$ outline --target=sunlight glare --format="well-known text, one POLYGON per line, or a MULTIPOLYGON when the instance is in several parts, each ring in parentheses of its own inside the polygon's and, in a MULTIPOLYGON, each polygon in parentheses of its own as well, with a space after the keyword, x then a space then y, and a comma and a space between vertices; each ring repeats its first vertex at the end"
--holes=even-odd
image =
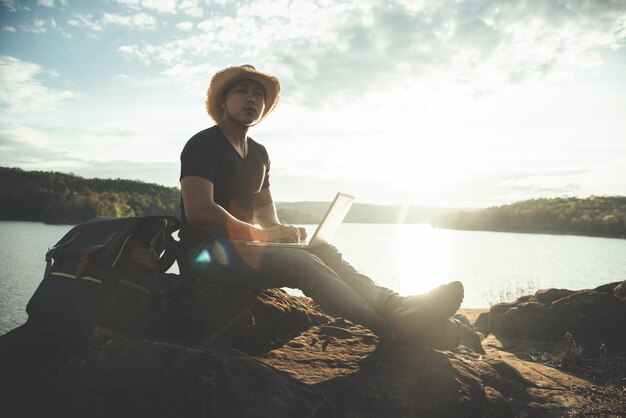
POLYGON ((396 290, 402 295, 420 294, 449 281, 451 266, 451 257, 449 237, 428 225, 414 225, 410 228, 398 228, 395 232, 396 249, 401 253, 396 259, 400 261, 397 267, 396 290))

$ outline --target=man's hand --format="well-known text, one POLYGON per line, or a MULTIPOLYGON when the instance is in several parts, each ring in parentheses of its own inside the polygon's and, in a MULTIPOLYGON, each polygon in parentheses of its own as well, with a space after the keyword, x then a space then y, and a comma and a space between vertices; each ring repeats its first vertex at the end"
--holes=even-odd
POLYGON ((306 231, 302 228, 297 227, 288 225, 275 225, 270 227, 263 229, 265 233, 267 242, 298 242, 304 240, 306 237, 306 231))

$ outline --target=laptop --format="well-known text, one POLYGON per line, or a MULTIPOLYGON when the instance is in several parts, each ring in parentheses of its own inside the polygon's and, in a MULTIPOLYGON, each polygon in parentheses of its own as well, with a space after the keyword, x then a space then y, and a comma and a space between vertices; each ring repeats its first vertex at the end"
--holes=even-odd
POLYGON ((333 201, 327 210, 321 222, 308 242, 285 243, 283 242, 260 242, 258 241, 248 242, 248 245, 276 247, 297 248, 310 248, 329 243, 337 231, 351 207, 355 197, 342 193, 337 193, 333 201))

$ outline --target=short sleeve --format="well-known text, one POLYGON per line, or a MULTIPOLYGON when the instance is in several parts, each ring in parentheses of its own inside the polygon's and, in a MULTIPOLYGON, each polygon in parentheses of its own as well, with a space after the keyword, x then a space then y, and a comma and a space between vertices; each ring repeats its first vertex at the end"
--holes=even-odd
POLYGON ((266 166, 264 179, 262 185, 261 189, 265 189, 269 187, 270 187, 269 177, 270 175, 270 160, 268 159, 266 163, 266 166))
POLYGON ((206 179, 215 183, 216 163, 216 156, 214 151, 210 149, 208 141, 201 141, 199 137, 193 137, 188 141, 183 150, 180 157, 181 167, 180 180, 187 176, 198 176, 206 179))

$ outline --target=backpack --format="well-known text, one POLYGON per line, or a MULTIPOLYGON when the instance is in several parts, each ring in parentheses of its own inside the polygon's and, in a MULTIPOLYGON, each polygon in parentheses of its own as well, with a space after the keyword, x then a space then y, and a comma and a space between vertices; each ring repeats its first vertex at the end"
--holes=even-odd
POLYGON ((87 340, 97 329, 105 334, 111 330, 114 335, 123 334, 133 336, 144 336, 147 330, 147 318, 150 299, 159 281, 176 259, 176 247, 178 243, 171 234, 180 228, 180 221, 174 216, 145 216, 125 218, 97 218, 74 227, 52 248, 46 253, 46 267, 43 280, 27 304, 28 322, 54 334, 77 340, 87 340))

